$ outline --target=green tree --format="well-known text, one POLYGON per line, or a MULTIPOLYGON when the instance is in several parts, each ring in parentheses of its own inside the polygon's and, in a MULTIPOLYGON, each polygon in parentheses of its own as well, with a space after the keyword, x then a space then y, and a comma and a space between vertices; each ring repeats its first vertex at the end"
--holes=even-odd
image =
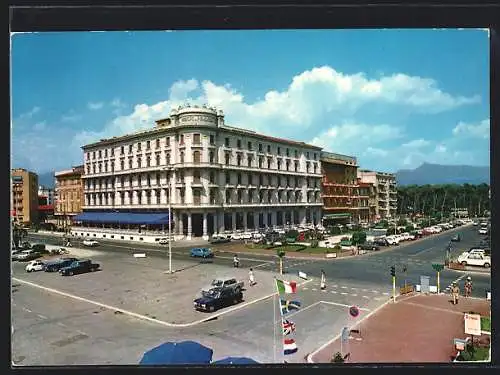
POLYGON ((357 245, 362 244, 366 241, 366 233, 362 231, 357 231, 352 234, 351 241, 353 245, 357 245))

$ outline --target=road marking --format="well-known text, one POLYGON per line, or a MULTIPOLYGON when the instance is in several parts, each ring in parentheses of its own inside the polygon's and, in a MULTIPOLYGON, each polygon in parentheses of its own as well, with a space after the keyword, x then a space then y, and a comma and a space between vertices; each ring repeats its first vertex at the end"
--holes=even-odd
POLYGON ((343 292, 339 293, 342 295, 347 295, 347 293, 343 292))
POLYGON ((312 291, 317 291, 317 289, 316 288, 312 288, 312 291))
POLYGON ((264 263, 254 266, 251 267, 253 268, 257 268, 265 266, 267 266, 270 264, 268 263, 264 263))
POLYGON ((351 296, 354 296, 355 297, 359 295, 355 294, 351 294, 351 296))
POLYGON ((351 287, 352 290, 357 290, 359 288, 351 287))
POLYGON ((385 292, 383 292, 383 295, 387 295, 388 297, 389 293, 385 292))
POLYGON ((335 284, 331 286, 337 288, 338 286, 339 285, 335 284))
POLYGON ((430 250, 437 248, 439 246, 435 246, 428 248, 418 252, 412 255, 409 256, 411 257, 415 257, 430 250))
POLYGON ((368 296, 362 296, 363 298, 370 299, 370 297, 368 296))
POLYGON ((337 291, 333 291, 332 289, 331 293, 335 294, 339 293, 337 291))
MULTIPOLYGON (((318 302, 332 305, 334 305, 348 308, 352 306, 351 305, 339 303, 328 301, 320 301, 318 302)), ((366 311, 370 311, 370 309, 364 308, 359 308, 359 310, 366 311)))
MULTIPOLYGON (((295 315, 311 308, 321 303, 322 303, 322 301, 318 301, 310 305, 298 310, 298 311, 286 315, 287 318, 291 317, 295 315)), ((278 323, 281 319, 282 318, 275 322, 278 323)))
POLYGON ((326 289, 322 289, 321 291, 323 292, 327 292, 326 289))
MULTIPOLYGON (((113 311, 118 311, 124 314, 165 326, 170 327, 190 327, 211 320, 218 317, 243 308, 270 298, 279 294, 276 292, 245 303, 237 305, 232 308, 226 310, 209 316, 194 322, 179 324, 166 322, 155 318, 153 318, 127 310, 88 299, 58 290, 40 285, 24 280, 13 277, 12 279, 20 283, 27 285, 56 294, 57 294, 91 304, 113 311)), ((297 285, 300 287, 314 280, 311 279, 297 285)))
POLYGON ((310 288, 306 287, 301 288, 304 290, 308 290, 310 288))
POLYGON ((47 319, 47 317, 43 315, 39 314, 37 314, 38 316, 39 317, 43 319, 47 319))
POLYGON ((345 286, 341 286, 342 289, 347 289, 347 287, 345 286))
POLYGON ((444 312, 454 314, 463 316, 463 312, 456 311, 440 308, 431 306, 427 306, 415 303, 403 301, 399 301, 399 302, 417 307, 421 307, 422 308, 427 309, 444 312))
POLYGON ((376 290, 372 290, 371 292, 376 293, 380 293, 376 290))
POLYGON ((64 323, 58 322, 56 324, 62 327, 66 327, 66 325, 64 323))
POLYGON ((33 311, 25 307, 22 308, 22 309, 27 312, 31 313, 33 311))

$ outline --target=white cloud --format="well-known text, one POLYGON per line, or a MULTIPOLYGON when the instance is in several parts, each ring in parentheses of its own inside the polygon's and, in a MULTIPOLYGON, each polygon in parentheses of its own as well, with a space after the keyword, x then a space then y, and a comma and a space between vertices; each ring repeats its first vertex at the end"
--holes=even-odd
POLYGON ((401 146, 405 148, 415 149, 419 149, 430 145, 431 144, 430 141, 429 141, 422 139, 416 139, 403 144, 401 146))
POLYGON ((35 106, 29 111, 20 115, 19 117, 22 119, 31 119, 35 114, 39 113, 41 108, 37 106, 35 106))
POLYGON ((89 102, 88 104, 88 108, 91 110, 98 110, 102 108, 103 108, 104 104, 103 102, 99 102, 93 103, 94 102, 89 102))
POLYGON ((459 122, 457 126, 452 131, 454 135, 467 136, 486 139, 489 139, 490 135, 490 119, 486 119, 477 124, 468 124, 463 122, 459 122))
POLYGON ((34 125, 33 128, 36 131, 41 131, 46 129, 46 122, 44 121, 40 122, 39 122, 34 125))
POLYGON ((78 114, 77 114, 73 111, 68 112, 70 113, 61 116, 61 121, 64 122, 76 122, 82 118, 82 116, 78 114))

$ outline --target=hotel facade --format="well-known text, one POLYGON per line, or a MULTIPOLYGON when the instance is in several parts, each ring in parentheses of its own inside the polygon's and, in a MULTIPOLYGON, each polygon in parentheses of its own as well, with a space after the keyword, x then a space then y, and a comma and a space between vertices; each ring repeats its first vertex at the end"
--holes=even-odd
POLYGON ((164 231, 168 222, 168 208, 172 211, 173 232, 177 238, 208 237, 212 234, 240 230, 244 231, 290 224, 320 224, 322 215, 321 180, 321 148, 300 142, 266 136, 255 132, 225 125, 223 112, 209 107, 184 106, 172 111, 168 118, 157 120, 153 129, 123 136, 106 139, 82 147, 84 155, 83 186, 84 192, 83 213, 74 218, 77 225, 107 228, 164 231), (166 214, 167 220, 160 219, 166 214))
POLYGON ((397 209, 397 198, 396 179, 394 174, 367 170, 358 170, 358 177, 361 182, 372 184, 374 187, 375 193, 373 202, 375 205, 375 219, 377 220, 382 219, 395 218, 397 209))

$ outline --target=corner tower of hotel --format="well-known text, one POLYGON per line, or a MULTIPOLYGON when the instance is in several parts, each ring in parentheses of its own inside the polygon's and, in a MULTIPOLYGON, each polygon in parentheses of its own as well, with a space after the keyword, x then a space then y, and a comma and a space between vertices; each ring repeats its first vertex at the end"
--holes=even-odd
POLYGON ((223 112, 210 107, 184 106, 172 111, 168 118, 157 120, 153 129, 99 141, 82 147, 84 154, 84 212, 74 218, 74 224, 81 229, 136 229, 140 231, 163 232, 168 222, 168 207, 172 210, 173 232, 176 238, 207 237, 211 234, 227 231, 256 229, 291 224, 320 224, 322 214, 321 181, 322 175, 321 148, 301 142, 266 136, 255 132, 225 125, 223 112))

